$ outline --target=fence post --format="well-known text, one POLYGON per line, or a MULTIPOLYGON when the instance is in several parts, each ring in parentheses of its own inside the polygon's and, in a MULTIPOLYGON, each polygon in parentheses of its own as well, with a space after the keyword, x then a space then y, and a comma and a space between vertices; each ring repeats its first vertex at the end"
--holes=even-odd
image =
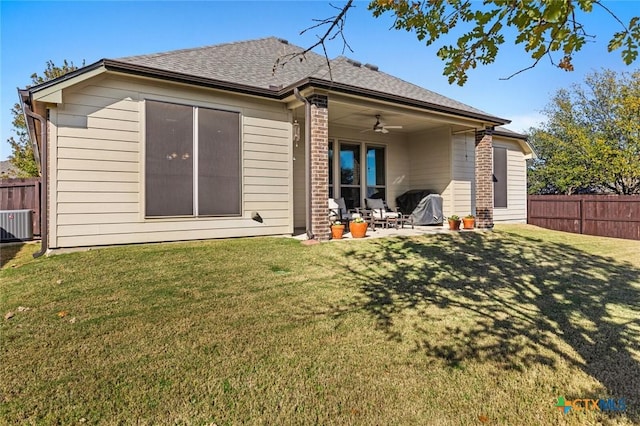
POLYGON ((580 215, 580 227, 579 225, 580 234, 584 234, 584 223, 585 219, 584 204, 584 198, 582 197, 581 196, 579 205, 580 215))

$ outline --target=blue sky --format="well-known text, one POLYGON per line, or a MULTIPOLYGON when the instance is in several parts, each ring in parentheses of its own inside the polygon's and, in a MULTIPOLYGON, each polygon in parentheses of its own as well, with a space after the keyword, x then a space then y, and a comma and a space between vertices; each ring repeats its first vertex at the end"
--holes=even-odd
MULTIPOLYGON (((290 43, 305 47, 313 43, 322 30, 313 30, 303 36, 298 33, 313 24, 312 19, 329 17, 335 14, 328 1, 203 1, 191 2, 149 1, 129 2, 85 1, 41 2, 0 0, 1 56, 0 159, 5 160, 11 152, 6 141, 12 134, 10 109, 17 100, 16 87, 23 88, 30 83, 30 75, 35 72, 42 73, 49 59, 60 65, 65 58, 78 65, 85 61, 87 65, 104 58, 114 59, 125 56, 150 53, 272 36, 288 39, 290 43)), ((586 74, 604 68, 629 71, 640 68, 639 61, 626 68, 618 53, 608 54, 606 48, 610 35, 618 29, 616 22, 600 10, 584 17, 583 22, 590 33, 598 32, 594 43, 589 43, 574 60, 576 71, 569 73, 559 70, 544 61, 535 68, 506 81, 499 80, 531 64, 531 59, 508 40, 501 51, 495 64, 471 71, 466 86, 449 85, 442 73, 443 64, 435 55, 441 43, 427 48, 412 34, 391 29, 392 17, 374 18, 367 8, 368 1, 356 1, 356 8, 349 12, 345 34, 354 51, 344 54, 361 62, 378 65, 380 70, 514 122, 508 128, 521 132, 545 119, 540 113, 556 90, 583 81, 586 74)), ((632 15, 640 15, 640 0, 605 2, 626 24, 632 15)), ((332 58, 341 54, 342 45, 336 42, 330 45, 329 54, 332 58)), ((345 4, 336 0, 335 5, 345 4)))

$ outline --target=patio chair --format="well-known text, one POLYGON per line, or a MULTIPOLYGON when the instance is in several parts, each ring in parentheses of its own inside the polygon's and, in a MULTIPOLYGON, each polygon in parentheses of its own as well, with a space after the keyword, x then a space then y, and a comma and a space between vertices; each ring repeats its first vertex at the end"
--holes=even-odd
POLYGON ((402 215, 398 212, 392 210, 388 207, 383 199, 377 199, 365 198, 365 205, 370 215, 370 220, 373 229, 377 225, 381 225, 384 229, 392 226, 396 229, 402 220, 402 215))
POLYGON ((340 221, 348 226, 348 223, 351 219, 351 213, 347 210, 346 205, 344 198, 339 198, 337 199, 331 198, 328 199, 329 214, 329 218, 331 222, 340 221))
POLYGON ((390 208, 383 199, 374 199, 366 198, 365 203, 372 227, 374 229, 376 224, 378 224, 388 228, 388 227, 392 226, 396 228, 400 227, 403 228, 405 224, 410 224, 412 229, 414 229, 414 222, 412 216, 403 214, 396 209, 396 210, 390 208))

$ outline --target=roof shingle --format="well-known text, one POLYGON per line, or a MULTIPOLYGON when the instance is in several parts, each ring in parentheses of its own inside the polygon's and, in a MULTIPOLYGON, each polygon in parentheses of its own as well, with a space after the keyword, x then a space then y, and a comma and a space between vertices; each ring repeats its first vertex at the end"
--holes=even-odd
POLYGON ((435 105, 469 114, 490 117, 502 123, 507 121, 470 106, 367 66, 363 66, 356 62, 341 56, 330 61, 331 73, 328 68, 326 58, 313 52, 308 52, 303 61, 295 59, 282 66, 278 66, 274 74, 273 69, 277 59, 289 54, 303 52, 303 48, 291 44, 275 37, 230 43, 145 55, 115 59, 119 62, 187 75, 263 89, 285 88, 309 78, 322 81, 328 84, 337 83, 357 88, 435 105))

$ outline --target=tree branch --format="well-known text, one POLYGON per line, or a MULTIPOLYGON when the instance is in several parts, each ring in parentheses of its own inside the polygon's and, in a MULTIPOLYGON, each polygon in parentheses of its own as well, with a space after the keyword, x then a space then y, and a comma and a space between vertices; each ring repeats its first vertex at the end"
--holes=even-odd
POLYGON ((321 46, 323 50, 327 65, 329 69, 330 80, 332 79, 330 60, 326 48, 326 42, 333 40, 339 36, 343 39, 343 52, 348 49, 353 52, 344 35, 344 27, 348 10, 353 7, 353 0, 348 0, 344 7, 340 8, 332 5, 331 6, 340 11, 337 15, 324 19, 314 19, 315 24, 301 31, 300 34, 301 35, 313 29, 322 27, 328 25, 328 29, 322 36, 318 36, 318 41, 309 47, 300 52, 283 55, 277 58, 273 66, 272 73, 275 74, 278 67, 285 68, 283 67, 297 57, 301 62, 306 59, 305 55, 316 47, 321 46))

